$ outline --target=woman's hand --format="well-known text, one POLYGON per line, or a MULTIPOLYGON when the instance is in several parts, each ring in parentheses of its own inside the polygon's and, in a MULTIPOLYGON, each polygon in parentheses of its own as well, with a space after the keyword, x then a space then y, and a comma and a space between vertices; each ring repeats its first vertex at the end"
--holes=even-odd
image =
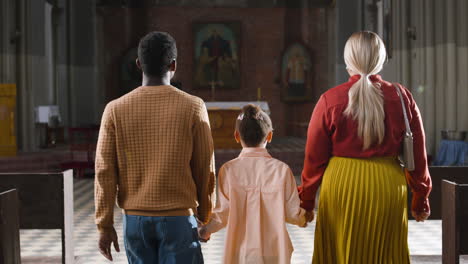
POLYGON ((429 215, 430 217, 430 212, 416 212, 412 210, 411 212, 414 219, 418 222, 423 222, 428 219, 429 215))
POLYGON ((429 199, 428 199, 424 197, 417 197, 419 196, 413 194, 412 204, 411 207, 411 211, 412 215, 417 222, 422 222, 426 220, 430 215, 430 210, 429 199))
POLYGON ((303 225, 299 225, 299 227, 303 227, 301 228, 307 227, 307 223, 313 222, 311 221, 314 220, 314 211, 305 211, 305 213, 303 217, 304 217, 303 220, 304 218, 304 223, 303 225))
POLYGON ((312 222, 314 219, 314 211, 312 210, 310 211, 306 211, 305 218, 306 216, 306 222, 312 222))

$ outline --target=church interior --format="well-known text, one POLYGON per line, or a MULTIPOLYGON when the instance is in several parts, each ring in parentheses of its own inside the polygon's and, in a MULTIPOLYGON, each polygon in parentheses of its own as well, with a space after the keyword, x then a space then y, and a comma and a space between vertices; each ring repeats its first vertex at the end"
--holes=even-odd
MULTIPOLYGON (((432 213, 429 220, 419 224, 410 217, 408 239, 412 263, 448 263, 453 254, 462 263, 468 263, 468 193, 468 87, 468 1, 462 0, 125 0, 0 0, 0 197, 14 187, 22 186, 28 192, 19 193, 19 201, 0 200, 0 264, 5 259, 13 261, 15 257, 4 252, 13 246, 23 263, 108 263, 97 249, 97 232, 94 223, 94 153, 102 115, 106 104, 142 85, 141 73, 135 64, 139 40, 150 31, 166 31, 176 39, 178 49, 177 70, 171 84, 184 92, 200 97, 206 102, 215 148, 216 167, 237 156, 241 150, 233 136, 235 121, 243 105, 250 103, 257 104, 270 115, 274 128, 274 138, 268 149, 272 156, 290 165, 299 185, 303 164, 307 130, 313 109, 322 93, 348 80, 349 76, 343 57, 344 44, 353 31, 369 30, 378 33, 386 45, 388 59, 381 73, 383 80, 401 83, 411 91, 420 109, 426 135, 426 145, 433 185, 431 196, 432 213), (5 225, 11 217, 1 213, 4 207, 19 215, 18 238, 11 240, 15 233, 5 225), (453 191, 443 185, 445 179, 461 187, 453 191)), ((295 249, 291 263, 311 263, 315 222, 303 230, 293 226, 288 226, 295 249)), ((202 247, 207 264, 221 263, 224 235, 221 231, 202 247)), ((120 239, 122 230, 121 210, 115 209, 115 225, 120 239)), ((114 254, 114 263, 128 263, 124 252, 114 254)))

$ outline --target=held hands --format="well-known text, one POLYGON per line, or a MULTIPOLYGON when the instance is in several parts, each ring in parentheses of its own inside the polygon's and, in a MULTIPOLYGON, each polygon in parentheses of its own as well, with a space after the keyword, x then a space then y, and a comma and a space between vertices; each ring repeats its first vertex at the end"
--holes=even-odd
POLYGON ((312 222, 314 218, 314 212, 312 211, 306 211, 303 217, 306 219, 304 219, 304 223, 303 225, 299 225, 299 227, 304 228, 308 226, 308 223, 312 222))
POLYGON ((205 243, 209 241, 210 239, 211 233, 208 232, 206 227, 197 217, 197 225, 198 225, 197 229, 200 242, 204 242, 205 243))
POLYGON ((205 243, 209 241, 211 236, 211 233, 208 232, 206 226, 202 225, 199 225, 198 229, 198 233, 200 241, 201 242, 205 242, 205 243))
MULTIPOLYGON (((306 210, 306 215, 305 213, 306 221, 306 222, 310 223, 311 222, 314 220, 314 211, 312 208, 311 210, 303 209, 306 210)), ((301 200, 300 205, 301 205, 301 209, 302 208, 306 207, 304 205, 304 201, 301 200)), ((300 193, 302 189, 302 186, 298 186, 298 192, 300 193)))
POLYGON ((120 252, 120 250, 118 242, 118 238, 115 230, 112 226, 112 229, 108 231, 102 232, 100 234, 98 245, 100 253, 106 258, 111 261, 113 261, 112 255, 111 252, 111 245, 113 242, 116 252, 120 252))
POLYGON ((309 223, 313 221, 314 219, 314 211, 312 210, 310 211, 306 211, 305 218, 306 216, 306 221, 309 223))

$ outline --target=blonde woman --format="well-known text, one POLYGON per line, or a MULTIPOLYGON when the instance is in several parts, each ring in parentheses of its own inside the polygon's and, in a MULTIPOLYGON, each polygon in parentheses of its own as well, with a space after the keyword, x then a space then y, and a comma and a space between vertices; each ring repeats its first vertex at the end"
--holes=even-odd
MULTIPOLYGON (((350 77, 349 81, 329 90, 321 96, 315 108, 309 125, 305 156, 305 161, 300 190, 301 206, 308 211, 314 210, 317 188, 321 186, 315 235, 313 263, 329 264, 362 263, 409 263, 409 254, 407 240, 407 183, 404 172, 397 159, 401 149, 405 128, 402 106, 396 88, 376 74, 380 72, 386 59, 386 48, 378 35, 372 32, 357 32, 350 37, 345 46, 344 57, 350 77)), ((405 174, 413 193, 411 212, 417 221, 424 221, 430 214, 428 198, 431 188, 431 181, 427 165, 424 133, 419 110, 410 92, 400 85, 414 139, 415 170, 405 174)))

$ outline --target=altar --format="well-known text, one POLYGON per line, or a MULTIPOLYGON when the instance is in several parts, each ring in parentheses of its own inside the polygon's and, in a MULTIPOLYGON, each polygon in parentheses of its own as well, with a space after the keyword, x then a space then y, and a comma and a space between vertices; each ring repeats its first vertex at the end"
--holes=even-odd
POLYGON ((244 105, 251 104, 258 105, 262 110, 268 114, 270 114, 268 103, 264 101, 254 101, 250 102, 246 101, 239 101, 235 102, 206 102, 206 106, 208 111, 214 144, 215 149, 232 149, 241 148, 241 145, 236 142, 234 138, 235 122, 242 109, 244 105))

